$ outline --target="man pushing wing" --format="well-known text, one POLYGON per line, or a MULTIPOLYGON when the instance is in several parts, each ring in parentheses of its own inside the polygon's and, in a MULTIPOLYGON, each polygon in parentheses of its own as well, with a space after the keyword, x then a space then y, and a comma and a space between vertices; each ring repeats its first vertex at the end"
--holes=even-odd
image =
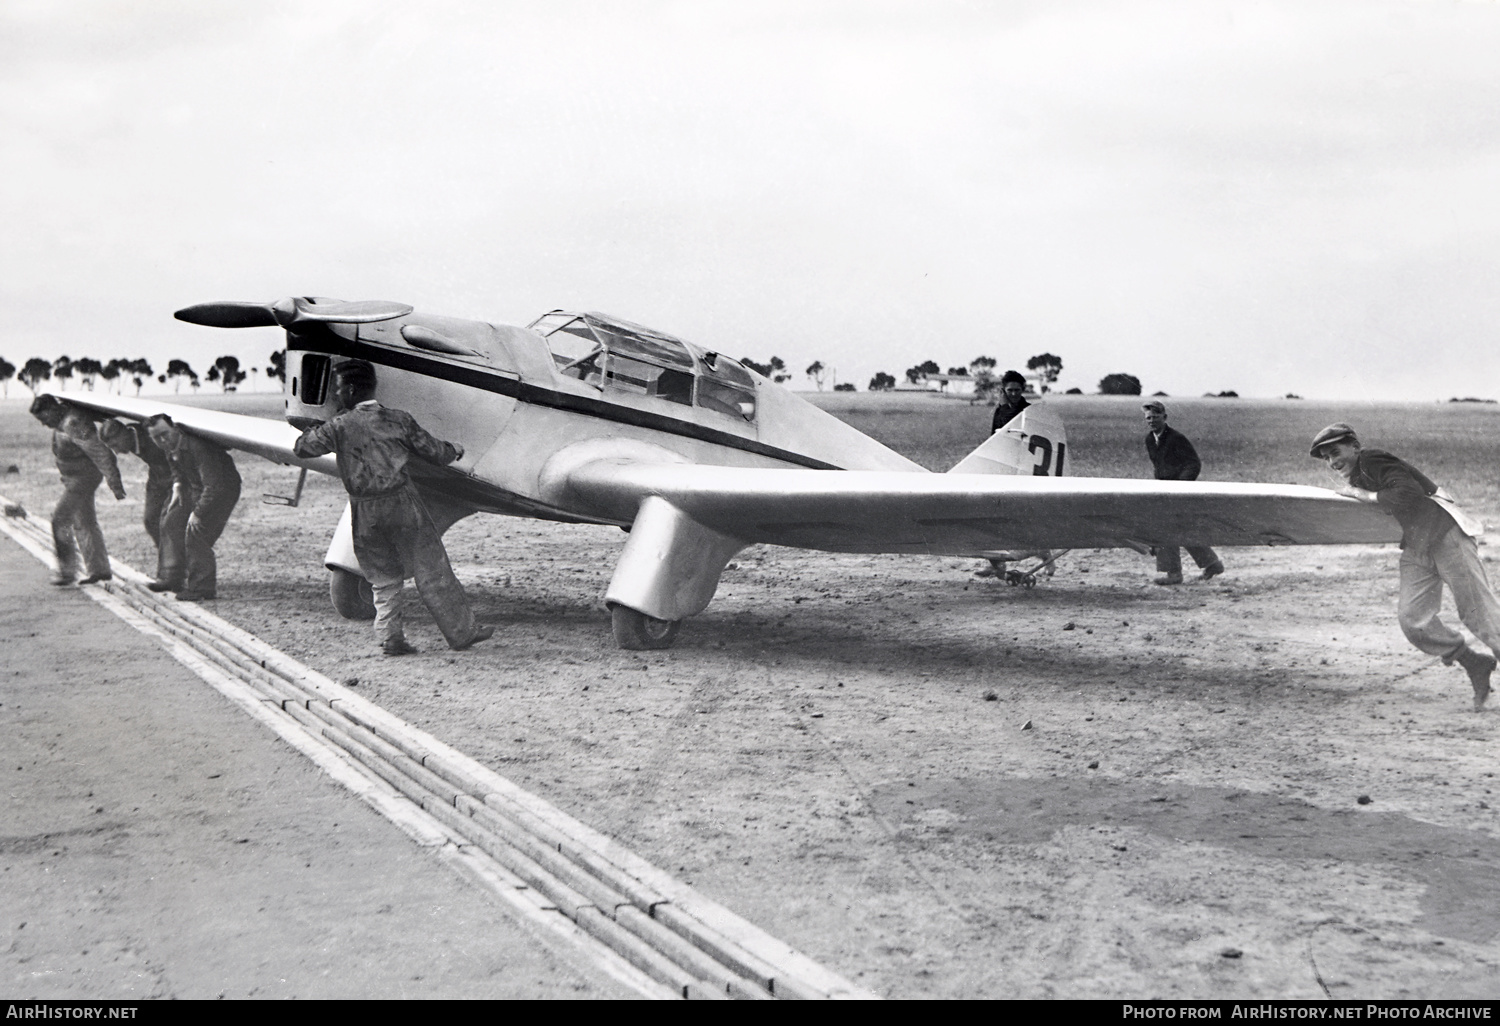
POLYGON ((373 591, 376 612, 375 627, 385 655, 398 656, 418 651, 405 639, 402 612, 404 578, 414 577, 419 594, 452 649, 463 650, 494 635, 494 627, 477 625, 465 592, 453 572, 440 535, 406 468, 412 457, 442 466, 463 457, 462 446, 434 438, 406 411, 387 409, 374 399, 377 377, 372 364, 352 359, 336 367, 335 397, 344 411, 329 422, 305 430, 294 445, 294 452, 304 459, 336 452, 340 476, 350 497, 355 555, 373 591))
POLYGON ((1496 657, 1472 649, 1461 635, 1439 619, 1443 584, 1449 586, 1461 621, 1492 651, 1500 651, 1500 604, 1491 588, 1477 549, 1477 538, 1483 527, 1466 515, 1420 471, 1387 451, 1363 447, 1350 425, 1336 422, 1319 432, 1312 441, 1310 456, 1322 459, 1348 483, 1341 493, 1379 505, 1402 526, 1398 620, 1408 640, 1423 652, 1441 657, 1446 665, 1457 661, 1466 670, 1472 685, 1475 712, 1482 708, 1490 692, 1490 677, 1497 665, 1496 657))

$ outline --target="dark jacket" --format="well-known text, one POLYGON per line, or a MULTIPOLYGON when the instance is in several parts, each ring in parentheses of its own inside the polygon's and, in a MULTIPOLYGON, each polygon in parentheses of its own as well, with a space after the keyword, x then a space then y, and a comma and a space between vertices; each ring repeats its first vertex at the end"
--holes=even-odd
POLYGON ((1154 434, 1148 431, 1146 438, 1146 449, 1153 465, 1155 478, 1159 480, 1196 480, 1200 472, 1202 464, 1191 442, 1179 432, 1169 426, 1164 426, 1159 442, 1154 434))
POLYGON ((996 407, 992 421, 992 434, 1000 430, 1030 405, 1023 397, 1018 406, 1009 406, 1002 397, 996 407))
POLYGON ((183 503, 190 508, 215 508, 223 504, 232 507, 238 499, 241 487, 241 479, 233 460, 225 449, 209 441, 184 433, 176 452, 165 452, 171 466, 174 485, 180 489, 183 503))
POLYGON ((1387 451, 1376 449, 1360 449, 1349 484, 1376 493, 1376 502, 1397 520, 1403 528, 1402 548, 1424 553, 1450 529, 1456 526, 1451 516, 1430 497, 1438 487, 1417 469, 1387 451))

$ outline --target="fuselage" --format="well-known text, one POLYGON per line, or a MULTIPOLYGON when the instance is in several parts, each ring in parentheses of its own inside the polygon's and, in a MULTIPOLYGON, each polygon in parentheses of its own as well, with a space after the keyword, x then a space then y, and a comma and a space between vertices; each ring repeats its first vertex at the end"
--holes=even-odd
POLYGON ((752 468, 926 471, 918 465, 729 358, 659 332, 603 315, 553 312, 524 328, 416 314, 366 324, 308 324, 287 330, 286 419, 297 428, 335 416, 330 371, 342 359, 365 359, 377 367, 377 397, 384 405, 409 411, 433 435, 462 444, 468 455, 460 468, 419 470, 420 484, 471 510, 575 521, 600 521, 574 509, 548 485, 548 469, 560 461, 612 458, 752 468))

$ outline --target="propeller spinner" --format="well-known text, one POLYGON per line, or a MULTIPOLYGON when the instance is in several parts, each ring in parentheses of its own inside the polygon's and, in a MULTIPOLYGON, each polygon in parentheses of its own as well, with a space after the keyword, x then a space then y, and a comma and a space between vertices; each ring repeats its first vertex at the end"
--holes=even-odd
POLYGON ((307 323, 370 323, 402 317, 414 311, 412 306, 389 301, 326 302, 316 303, 304 297, 288 297, 272 303, 225 301, 196 304, 177 311, 174 315, 177 319, 195 324, 225 328, 259 327, 280 325, 285 328, 307 323))

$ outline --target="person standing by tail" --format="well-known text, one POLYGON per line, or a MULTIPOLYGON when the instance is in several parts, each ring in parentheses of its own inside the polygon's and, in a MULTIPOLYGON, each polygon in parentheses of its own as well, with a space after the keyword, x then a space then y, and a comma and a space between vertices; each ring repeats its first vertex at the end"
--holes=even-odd
POLYGON ((992 419, 991 433, 998 432, 1030 405, 1025 398, 1026 378, 1017 371, 1009 369, 1001 378, 1001 394, 992 419))
MULTIPOLYGON (((991 434, 1004 430, 1015 418, 1032 405, 1025 398, 1026 378, 1017 370, 1007 370, 1000 380, 1001 394, 992 418, 991 434)), ((1038 550, 1034 552, 1018 552, 1009 554, 1008 559, 1021 560, 1035 556, 1042 561, 1037 570, 1050 577, 1055 571, 1051 550, 1038 550)), ((1007 558, 988 557, 988 565, 974 572, 974 577, 1007 579, 1007 558)))
POLYGON ((100 482, 107 481, 116 499, 123 500, 126 496, 114 454, 100 439, 93 420, 82 411, 50 395, 37 396, 29 409, 35 418, 52 430, 52 451, 65 488, 52 516, 52 528, 57 565, 51 584, 68 586, 77 581, 81 561, 87 575, 77 583, 88 584, 111 579, 112 574, 104 537, 97 521, 95 493, 100 482))
POLYGON ((376 611, 375 628, 385 655, 398 656, 418 651, 405 639, 403 619, 404 579, 413 577, 419 594, 452 650, 463 650, 494 635, 494 627, 476 624, 468 598, 454 574, 440 535, 406 468, 414 457, 442 467, 463 457, 462 446, 434 438, 405 411, 385 408, 375 399, 376 371, 367 361, 348 360, 335 369, 335 397, 343 411, 331 421, 305 430, 294 445, 294 452, 304 459, 336 452, 339 474, 350 497, 354 550, 361 569, 372 588, 376 611))
POLYGON ((1500 604, 1490 585, 1476 545, 1484 527, 1465 514, 1450 497, 1414 467, 1383 449, 1364 449, 1351 426, 1337 422, 1321 430, 1312 441, 1310 455, 1323 461, 1347 483, 1340 493, 1365 501, 1377 503, 1402 526, 1398 620, 1407 639, 1421 651, 1440 657, 1446 666, 1458 661, 1471 681, 1475 712, 1481 710, 1490 693, 1490 678, 1497 665, 1496 656, 1472 649, 1461 634, 1439 619, 1443 584, 1449 587, 1460 619, 1492 653, 1500 653, 1500 604))

